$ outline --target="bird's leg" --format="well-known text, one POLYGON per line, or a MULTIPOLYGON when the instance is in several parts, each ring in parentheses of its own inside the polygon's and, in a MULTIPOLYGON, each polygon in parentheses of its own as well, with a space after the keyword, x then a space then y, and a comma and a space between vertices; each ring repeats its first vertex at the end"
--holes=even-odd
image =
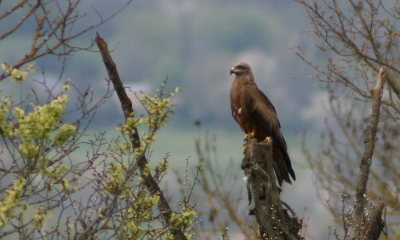
POLYGON ((249 140, 249 139, 254 137, 254 130, 253 132, 249 134, 245 134, 244 139, 244 144, 243 153, 245 154, 249 140))
POLYGON ((248 134, 245 134, 244 137, 244 143, 247 143, 248 141, 248 134))
POLYGON ((248 141, 248 134, 245 134, 244 137, 244 142, 243 147, 244 145, 243 150, 243 154, 247 153, 246 152, 248 141))

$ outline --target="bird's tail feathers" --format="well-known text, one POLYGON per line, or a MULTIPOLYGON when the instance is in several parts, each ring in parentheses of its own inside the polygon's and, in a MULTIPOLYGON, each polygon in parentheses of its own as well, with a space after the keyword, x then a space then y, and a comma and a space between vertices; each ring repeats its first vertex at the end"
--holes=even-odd
POLYGON ((286 151, 284 151, 277 147, 273 147, 273 165, 274 171, 278 181, 279 185, 282 186, 283 181, 287 181, 286 182, 291 184, 290 175, 294 181, 295 180, 296 180, 295 174, 292 168, 291 164, 290 159, 286 151))

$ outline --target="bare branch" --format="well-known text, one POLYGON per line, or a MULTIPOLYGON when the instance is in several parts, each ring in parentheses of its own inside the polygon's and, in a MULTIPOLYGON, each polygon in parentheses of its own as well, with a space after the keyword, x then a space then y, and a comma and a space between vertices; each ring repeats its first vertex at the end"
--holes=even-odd
POLYGON ((382 94, 385 80, 386 67, 381 67, 378 77, 376 85, 372 93, 372 105, 370 117, 367 127, 367 130, 365 138, 365 149, 364 154, 361 161, 360 168, 360 172, 357 185, 356 196, 356 200, 354 217, 355 233, 355 238, 358 239, 361 237, 363 232, 361 227, 365 225, 365 221, 364 210, 366 195, 365 196, 367 184, 370 172, 370 168, 373 154, 375 146, 377 127, 379 120, 379 116, 381 101, 382 94))
POLYGON ((361 161, 360 168, 360 174, 358 180, 356 194, 356 202, 354 210, 354 224, 356 228, 355 231, 355 238, 358 239, 361 237, 363 232, 361 227, 365 225, 364 206, 366 197, 365 193, 367 188, 367 184, 372 160, 372 156, 375 148, 376 134, 378 126, 379 118, 379 113, 381 102, 383 88, 385 81, 386 67, 381 67, 375 87, 372 93, 372 100, 371 115, 368 123, 366 136, 365 137, 365 147, 364 154, 361 161))
MULTIPOLYGON (((134 117, 134 114, 131 101, 127 96, 125 89, 117 71, 116 66, 112 59, 107 46, 107 44, 97 33, 96 43, 99 48, 102 55, 103 61, 106 67, 109 76, 111 80, 114 85, 115 90, 119 98, 121 103, 121 107, 124 113, 125 121, 130 117, 134 117)), ((145 156, 145 151, 137 158, 137 162, 140 172, 146 186, 152 195, 159 195, 160 199, 158 203, 158 207, 165 221, 170 228, 169 229, 174 238, 179 240, 182 239, 186 239, 186 237, 182 231, 174 229, 169 226, 172 212, 167 200, 164 195, 157 183, 157 182, 150 173, 146 171, 147 160, 145 156)), ((141 144, 137 129, 135 129, 134 134, 129 136, 135 148, 139 148, 141 144)))
MULTIPOLYGON (((16 31, 39 7, 40 6, 40 2, 42 1, 38 0, 36 4, 35 5, 30 7, 30 11, 24 16, 22 17, 18 23, 17 23, 12 27, 0 35, 0 41, 2 40, 16 31)), ((0 19, 2 19, 15 11, 19 8, 24 6, 27 1, 25 0, 23 0, 16 5, 7 12, 1 16, 0 15, 0 19)))
MULTIPOLYGON (((132 0, 126 0, 122 7, 114 12, 109 16, 105 18, 101 17, 92 25, 82 27, 83 24, 79 24, 88 15, 79 13, 78 8, 82 0, 75 1, 69 0, 65 0, 65 4, 60 4, 58 0, 45 1, 37 0, 33 6, 29 2, 22 0, 7 12, 0 16, 1 21, 11 14, 17 15, 17 10, 21 10, 22 6, 29 6, 28 10, 22 18, 16 23, 0 34, 0 41, 13 33, 34 16, 36 20, 36 26, 32 38, 30 52, 21 59, 13 63, 6 63, 14 69, 19 69, 26 64, 44 56, 49 55, 64 56, 76 51, 85 50, 90 50, 94 44, 93 42, 85 47, 81 47, 75 44, 74 40, 91 30, 105 23, 118 14, 132 2, 132 0), (50 6, 57 8, 55 12, 50 6)), ((10 74, 4 73, 0 75, 0 81, 4 80, 10 74)), ((95 10, 96 14, 99 13, 95 10)))

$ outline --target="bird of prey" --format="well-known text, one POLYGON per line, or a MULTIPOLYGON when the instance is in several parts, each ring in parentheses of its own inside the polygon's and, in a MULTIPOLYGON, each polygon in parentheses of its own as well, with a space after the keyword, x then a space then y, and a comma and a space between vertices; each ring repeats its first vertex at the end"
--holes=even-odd
POLYGON ((268 137, 271 137, 273 141, 273 166, 279 185, 282 186, 283 180, 291 184, 291 181, 289 175, 295 180, 295 174, 292 168, 290 159, 287 150, 287 146, 280 129, 280 124, 274 107, 264 93, 259 90, 254 80, 254 76, 252 72, 251 68, 248 64, 241 62, 233 66, 230 71, 230 74, 235 73, 235 78, 232 85, 230 94, 232 115, 235 120, 246 135, 250 134, 260 142, 264 140, 268 137))

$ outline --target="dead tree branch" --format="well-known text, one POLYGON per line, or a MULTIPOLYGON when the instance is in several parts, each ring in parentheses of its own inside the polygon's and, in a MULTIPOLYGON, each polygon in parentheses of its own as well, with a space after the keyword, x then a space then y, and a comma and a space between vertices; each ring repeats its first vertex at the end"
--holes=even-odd
POLYGON ((354 225, 355 229, 354 234, 355 239, 365 239, 361 238, 363 234, 363 226, 365 226, 365 220, 364 209, 366 198, 365 194, 366 192, 366 188, 370 172, 370 168, 373 154, 375 146, 377 127, 379 120, 379 115, 382 95, 384 83, 385 81, 386 67, 382 66, 380 70, 375 88, 372 91, 372 106, 365 139, 365 149, 364 154, 361 161, 360 168, 360 172, 357 185, 356 194, 356 200, 354 218, 354 225))
POLYGON ((375 205, 373 207, 372 211, 369 215, 368 219, 369 219, 366 223, 365 228, 364 226, 363 240, 375 240, 379 239, 379 237, 383 228, 385 223, 382 219, 382 213, 386 204, 382 201, 377 201, 375 205))
MULTIPOLYGON (((104 63, 108 73, 109 77, 113 84, 120 101, 122 110, 124 111, 125 121, 130 117, 134 117, 134 113, 131 101, 128 97, 125 90, 124 86, 120 78, 117 70, 116 65, 113 61, 107 46, 107 43, 97 34, 95 41, 100 50, 104 63)), ((160 199, 158 203, 158 207, 164 219, 168 226, 170 225, 170 221, 172 212, 167 200, 164 195, 157 183, 152 174, 146 171, 146 166, 148 162, 145 156, 145 150, 137 159, 137 162, 141 175, 147 188, 152 195, 159 195, 160 199)), ((137 129, 135 129, 134 133, 129 136, 134 148, 139 148, 141 144, 137 129)), ((185 235, 181 230, 177 230, 170 227, 169 229, 175 240, 176 239, 186 239, 185 235)))
POLYGON ((276 184, 276 178, 274 174, 272 163, 272 139, 268 138, 263 142, 259 143, 254 139, 249 139, 242 166, 247 177, 248 185, 251 192, 249 195, 249 200, 254 199, 255 208, 251 210, 249 214, 255 216, 259 225, 259 233, 263 239, 271 239, 294 240, 302 239, 299 235, 302 225, 302 221, 297 218, 293 211, 290 211, 292 216, 289 216, 288 209, 283 209, 282 203, 279 196, 281 189, 276 184))

